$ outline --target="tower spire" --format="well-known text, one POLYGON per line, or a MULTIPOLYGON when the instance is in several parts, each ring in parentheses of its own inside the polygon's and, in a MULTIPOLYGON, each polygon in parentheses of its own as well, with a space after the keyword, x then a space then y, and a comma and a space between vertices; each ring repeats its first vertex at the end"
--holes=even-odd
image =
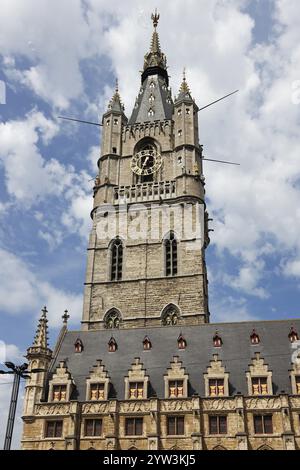
POLYGON ((166 60, 165 54, 161 51, 158 32, 157 31, 158 22, 160 17, 159 13, 155 9, 155 13, 152 13, 151 18, 153 24, 154 32, 153 30, 150 46, 150 51, 145 55, 144 60, 144 64, 142 78, 142 83, 148 75, 155 73, 163 76, 168 84, 168 78, 166 60))
POLYGON ((179 91, 179 93, 175 101, 175 102, 182 101, 182 100, 194 102, 194 101, 191 95, 190 89, 187 82, 186 77, 186 70, 184 66, 183 73, 183 77, 181 85, 179 91))
POLYGON ((31 346, 41 348, 45 350, 48 348, 48 327, 47 322, 48 324, 47 314, 48 312, 46 306, 42 309, 42 314, 39 320, 39 321, 35 337, 34 338, 33 345, 31 346))
POLYGON ((119 91, 119 85, 118 78, 116 78, 115 87, 115 91, 110 101, 109 100, 108 109, 110 111, 115 111, 123 113, 124 111, 124 106, 121 100, 121 97, 119 91))

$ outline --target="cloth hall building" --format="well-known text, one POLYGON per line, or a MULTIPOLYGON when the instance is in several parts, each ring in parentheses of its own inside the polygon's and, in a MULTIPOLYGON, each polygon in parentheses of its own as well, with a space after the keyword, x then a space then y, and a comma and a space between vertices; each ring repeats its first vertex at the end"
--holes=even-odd
POLYGON ((148 449, 213 450, 300 449, 300 320, 260 321, 220 324, 210 323, 205 252, 209 244, 209 219, 205 202, 205 180, 202 167, 203 158, 198 131, 198 109, 184 76, 179 92, 175 98, 171 94, 165 54, 161 50, 157 29, 159 15, 152 15, 154 28, 149 52, 145 56, 140 86, 130 119, 126 117, 117 86, 102 120, 102 144, 93 194, 92 226, 88 247, 82 325, 79 331, 69 331, 67 311, 53 351, 48 347, 47 310, 43 309, 34 340, 27 352, 29 368, 44 370, 31 375, 26 384, 23 418, 22 448, 33 450, 107 450, 148 449), (182 228, 188 219, 191 223, 190 231, 182 228), (200 235, 195 235, 194 225, 200 227, 200 235), (155 221, 157 234, 151 233, 155 221))

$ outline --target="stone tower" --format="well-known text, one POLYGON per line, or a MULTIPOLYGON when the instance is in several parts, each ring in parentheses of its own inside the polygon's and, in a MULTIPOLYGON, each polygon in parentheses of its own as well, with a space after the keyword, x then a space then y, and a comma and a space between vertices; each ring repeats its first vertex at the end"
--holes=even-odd
POLYGON ((202 170, 202 150, 198 136, 198 108, 192 97, 184 74, 178 96, 173 101, 170 90, 165 55, 161 50, 157 29, 159 17, 156 13, 152 17, 154 29, 149 52, 145 56, 140 88, 130 120, 126 118, 117 83, 115 92, 102 119, 103 128, 101 154, 98 163, 99 173, 95 181, 94 193, 93 224, 89 242, 82 325, 84 330, 110 328, 128 328, 177 324, 181 325, 207 323, 209 319, 205 249, 209 242, 204 198, 205 194, 202 170))

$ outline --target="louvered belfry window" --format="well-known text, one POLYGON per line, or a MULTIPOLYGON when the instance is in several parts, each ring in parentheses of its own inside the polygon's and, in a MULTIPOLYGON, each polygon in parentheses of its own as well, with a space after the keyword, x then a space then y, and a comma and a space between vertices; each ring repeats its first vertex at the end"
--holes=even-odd
POLYGON ((165 265, 166 276, 173 276, 177 275, 178 270, 177 265, 177 241, 174 233, 172 231, 169 236, 165 241, 165 257, 166 267, 165 265))
POLYGON ((122 279, 123 257, 123 246, 122 242, 118 237, 113 243, 111 248, 112 252, 111 259, 111 281, 118 281, 122 279))

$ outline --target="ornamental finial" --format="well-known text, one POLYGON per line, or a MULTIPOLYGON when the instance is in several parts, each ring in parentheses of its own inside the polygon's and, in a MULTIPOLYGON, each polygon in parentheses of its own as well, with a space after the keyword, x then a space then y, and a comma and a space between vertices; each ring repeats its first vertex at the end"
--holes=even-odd
POLYGON ((62 315, 63 323, 63 324, 67 324, 68 320, 70 317, 69 313, 68 315, 68 310, 65 310, 64 313, 63 317, 62 315))
POLYGON ((155 13, 153 14, 152 12, 151 19, 152 19, 154 28, 156 29, 156 27, 157 27, 160 16, 157 12, 157 9, 155 9, 155 13))

